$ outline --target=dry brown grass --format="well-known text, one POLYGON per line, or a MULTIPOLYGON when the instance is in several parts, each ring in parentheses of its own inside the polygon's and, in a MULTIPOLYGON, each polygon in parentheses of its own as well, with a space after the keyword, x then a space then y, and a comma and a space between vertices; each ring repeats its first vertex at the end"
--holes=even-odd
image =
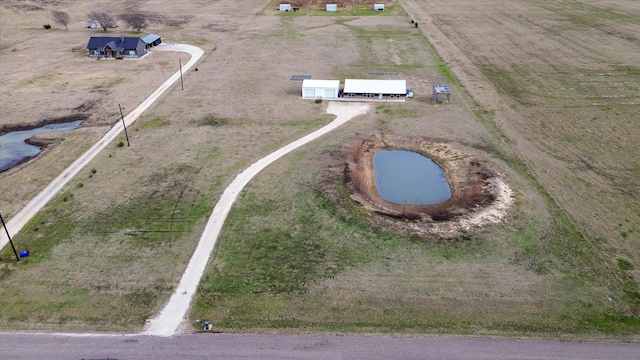
MULTIPOLYGON (((519 193, 512 221, 471 236, 477 241, 432 245, 395 233, 392 225, 378 232, 368 224, 375 217, 343 198, 335 210, 324 200, 318 179, 310 175, 334 164, 325 158, 350 139, 377 131, 467 145, 494 145, 493 127, 482 125, 470 110, 473 106, 455 83, 450 84, 454 95, 448 106, 429 103, 430 87, 421 80, 449 82, 439 71, 447 67, 433 56, 431 49, 405 16, 347 18, 261 15, 267 0, 196 2, 183 0, 155 2, 151 32, 160 34, 165 42, 184 42, 200 46, 207 52, 195 71, 185 75, 185 90, 173 89, 130 128, 132 147, 107 147, 16 240, 20 246, 28 245, 33 257, 4 279, 0 291, 3 314, 0 325, 4 329, 30 329, 36 323, 42 331, 137 331, 157 312, 173 291, 218 196, 237 173, 262 156, 328 122, 325 105, 300 100, 300 83, 289 80, 292 74, 312 74, 316 79, 366 75, 370 71, 398 71, 417 95, 405 104, 385 104, 385 111, 361 117, 267 169, 257 178, 237 207, 249 215, 246 221, 237 212, 225 233, 231 247, 260 237, 267 248, 280 246, 281 233, 315 250, 297 260, 284 251, 282 259, 295 260, 302 268, 321 263, 309 254, 328 256, 324 244, 336 244, 326 268, 336 273, 344 244, 350 246, 354 265, 339 271, 334 278, 304 278, 307 295, 229 297, 216 302, 212 317, 229 317, 231 327, 240 325, 229 314, 245 311, 250 319, 277 309, 284 320, 295 316, 342 329, 361 331, 371 319, 382 322, 374 331, 440 331, 444 328, 469 332, 494 324, 526 330, 529 322, 561 333, 570 318, 577 325, 585 314, 603 314, 619 305, 600 301, 609 288, 601 283, 582 284, 583 274, 573 274, 566 257, 555 258, 544 240, 555 233, 546 202, 525 174, 510 170, 509 163, 490 157, 486 161, 506 172, 519 193)), ((0 210, 9 218, 119 119, 117 103, 131 110, 175 70, 180 55, 162 53, 137 62, 93 62, 82 52, 89 35, 102 33, 84 28, 86 13, 93 7, 139 10, 140 2, 118 1, 72 2, 68 10, 75 22, 67 32, 41 29, 51 9, 23 12, 0 6, 0 117, 2 124, 27 123, 78 112, 93 113, 87 127, 59 136, 65 139, 29 164, 0 176, 0 210)), ((440 3, 418 12, 420 23, 429 23, 422 15, 441 10, 440 3)), ((211 274, 231 259, 215 258, 211 274)), ((474 77, 464 85, 475 90, 479 78, 474 77)), ((591 266, 578 267, 591 277, 591 266)), ((568 237, 561 232, 551 245, 568 237)), ((466 180, 470 169, 464 166, 462 178, 466 180)), ((344 158, 336 174, 343 174, 344 158)), ((269 266, 265 273, 281 267, 269 266)))
MULTIPOLYGON (((345 30, 332 19, 292 19, 283 30, 280 17, 256 16, 265 1, 238 2, 229 0, 196 7, 190 2, 166 2, 156 9, 158 16, 179 12, 191 18, 177 29, 174 24, 156 25, 146 30, 160 34, 165 42, 182 41, 202 46, 206 52, 196 71, 185 75, 185 90, 173 89, 129 130, 132 147, 115 147, 123 136, 90 164, 98 172, 82 171, 44 211, 45 220, 38 220, 15 239, 18 244, 41 244, 33 248, 33 259, 44 253, 57 254, 3 281, 3 306, 18 304, 19 319, 0 318, 2 328, 20 328, 40 319, 46 329, 62 328, 80 330, 90 328, 97 315, 99 329, 135 329, 161 306, 183 270, 208 213, 226 184, 241 170, 260 157, 330 121, 322 105, 300 100, 300 83, 291 81, 290 74, 311 73, 318 78, 330 78, 335 70, 332 63, 318 62, 330 47, 338 55, 331 58, 343 64, 354 64, 359 55, 352 51, 353 40, 335 43, 326 34, 343 34, 345 30), (29 282, 28 298, 42 302, 42 314, 28 313, 37 304, 25 302, 16 287, 29 282), (222 126, 198 123, 211 115, 226 120, 222 126), (165 232, 184 223, 192 225, 185 231, 165 232), (306 33, 304 39, 290 39, 290 32, 306 33), (127 262, 131 254, 140 251, 134 262, 127 262), (64 311, 54 310, 62 303, 68 304, 64 311), (171 215, 176 207, 184 217, 171 215), (146 244, 143 240, 150 237, 158 239, 146 244), (318 26, 324 28, 322 36, 316 33, 318 26), (140 216, 145 218, 134 224, 130 222, 140 216), (40 280, 36 283, 27 280, 35 276, 40 280)), ((155 53, 140 61, 98 61, 89 59, 82 48, 92 34, 101 34, 84 27, 84 20, 70 26, 69 31, 42 32, 38 13, 23 16, 40 29, 31 33, 4 18, 13 11, 2 8, 2 32, 16 34, 2 38, 9 45, 0 50, 1 74, 0 93, 2 124, 31 124, 53 117, 82 112, 93 114, 84 127, 55 137, 65 138, 36 159, 0 176, 0 208, 7 220, 113 125, 119 120, 118 103, 130 111, 177 69, 179 53, 155 53), (44 48, 54 48, 46 56, 40 56, 44 48), (19 52, 10 52, 14 48, 25 49, 19 52)), ((109 8, 119 8, 112 1, 109 8)))
MULTIPOLYGON (((561 207, 575 219, 586 235, 605 240, 616 256, 633 258, 636 264, 640 264, 640 181, 640 157, 629 155, 637 153, 640 126, 638 109, 640 74, 637 58, 637 45, 640 39, 640 9, 634 1, 600 1, 586 0, 569 2, 541 1, 536 2, 462 1, 453 6, 441 6, 439 1, 421 1, 409 0, 402 3, 412 17, 424 25, 421 29, 477 102, 478 107, 495 112, 491 118, 507 140, 508 151, 515 151, 526 163, 529 173, 542 183, 561 207)), ((640 284, 640 271, 634 269, 631 273, 640 284)))

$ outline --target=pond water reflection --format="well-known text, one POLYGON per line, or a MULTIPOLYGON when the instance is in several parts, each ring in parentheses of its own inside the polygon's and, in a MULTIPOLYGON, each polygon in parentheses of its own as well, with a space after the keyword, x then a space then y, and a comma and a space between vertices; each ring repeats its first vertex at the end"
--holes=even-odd
POLYGON ((378 192, 383 199, 396 204, 419 205, 429 205, 441 203, 451 198, 452 193, 443 171, 437 164, 427 157, 415 152, 404 150, 380 150, 374 156, 374 165, 378 192))
POLYGON ((45 132, 72 130, 78 128, 84 120, 77 120, 69 122, 53 124, 49 124, 38 128, 27 130, 10 132, 0 136, 0 172, 7 170, 30 158, 37 156, 41 151, 41 147, 26 143, 25 140, 37 134, 45 132))

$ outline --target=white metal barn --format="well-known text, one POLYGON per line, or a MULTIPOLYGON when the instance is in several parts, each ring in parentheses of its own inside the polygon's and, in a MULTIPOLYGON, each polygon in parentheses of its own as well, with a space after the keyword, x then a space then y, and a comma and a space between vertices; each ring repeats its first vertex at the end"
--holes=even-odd
POLYGON ((338 96, 340 85, 340 80, 324 80, 308 79, 304 79, 302 85, 302 98, 311 98, 315 99, 321 97, 319 98, 328 99, 337 98, 338 96))
POLYGON ((373 10, 376 11, 384 11, 385 7, 385 4, 374 4, 373 6, 373 10))
POLYGON ((326 4, 326 11, 331 12, 336 12, 337 10, 337 4, 326 4))
POLYGON ((370 100, 405 100, 407 92, 406 80, 389 80, 367 79, 346 79, 343 92, 345 98, 350 98, 355 99, 360 98, 370 100))
POLYGON ((291 5, 289 4, 280 4, 279 7, 279 11, 291 11, 291 5))

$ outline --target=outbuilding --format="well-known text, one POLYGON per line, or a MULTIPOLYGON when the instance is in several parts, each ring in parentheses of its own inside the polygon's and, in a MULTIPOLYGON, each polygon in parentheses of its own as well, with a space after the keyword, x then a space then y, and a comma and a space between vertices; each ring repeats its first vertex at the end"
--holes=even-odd
POLYGON ((148 49, 155 46, 160 45, 162 41, 160 36, 155 34, 148 34, 141 37, 141 40, 145 43, 146 49, 148 49))
POLYGON ((385 4, 373 4, 373 10, 376 11, 384 11, 385 7, 385 4))
POLYGON ((291 4, 280 4, 279 7, 279 11, 290 11, 291 9, 291 4))
POLYGON ((326 80, 308 79, 304 79, 302 86, 302 97, 305 98, 317 99, 318 98, 328 99, 337 98, 339 93, 340 84, 340 80, 326 80))
POLYGON ((331 12, 336 12, 337 10, 337 4, 326 4, 326 11, 331 12))
POLYGON ((345 98, 375 100, 403 100, 406 98, 407 92, 406 80, 389 80, 367 79, 346 79, 343 92, 345 98))
POLYGON ((434 84, 433 86, 432 99, 433 102, 439 102, 437 103, 444 102, 449 103, 450 99, 450 90, 447 85, 443 84, 434 84))

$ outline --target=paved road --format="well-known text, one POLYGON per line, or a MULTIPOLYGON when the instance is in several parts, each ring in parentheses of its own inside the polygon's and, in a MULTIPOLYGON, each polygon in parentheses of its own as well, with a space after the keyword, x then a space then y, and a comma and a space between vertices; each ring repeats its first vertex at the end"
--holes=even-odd
POLYGON ((150 321, 144 333, 148 335, 171 336, 180 330, 181 325, 186 328, 185 317, 197 288, 213 250, 218 237, 227 216, 238 195, 253 177, 273 162, 292 151, 335 129, 357 115, 366 113, 369 108, 369 103, 330 102, 326 112, 336 115, 336 119, 327 125, 277 150, 254 163, 236 177, 225 190, 215 206, 195 251, 186 269, 176 290, 167 304, 157 317, 150 321))
POLYGON ((16 360, 29 359, 116 359, 120 360, 137 359, 171 360, 176 359, 348 359, 384 359, 495 360, 516 359, 543 360, 560 359, 564 360, 587 359, 640 359, 640 345, 621 343, 590 343, 541 340, 526 340, 437 337, 396 337, 384 336, 276 335, 220 334, 201 333, 168 337, 140 336, 62 336, 50 335, 0 334, 0 358, 16 360))
MULTIPOLYGON (((16 235, 37 213, 44 206, 85 166, 102 150, 112 142, 123 130, 123 126, 122 122, 117 122, 115 126, 108 132, 93 146, 66 169, 35 197, 21 210, 7 221, 7 229, 12 237, 16 235)), ((167 80, 138 106, 125 117, 124 121, 127 127, 132 125, 144 111, 148 109, 155 101, 175 83, 180 79, 180 71, 178 71, 167 80)), ((201 57, 205 52, 201 49, 195 46, 180 44, 167 44, 156 47, 153 51, 172 51, 185 52, 191 55, 190 60, 182 66, 182 73, 187 72, 201 57)), ((8 237, 3 230, 0 234, 0 250, 8 243, 8 237)))

